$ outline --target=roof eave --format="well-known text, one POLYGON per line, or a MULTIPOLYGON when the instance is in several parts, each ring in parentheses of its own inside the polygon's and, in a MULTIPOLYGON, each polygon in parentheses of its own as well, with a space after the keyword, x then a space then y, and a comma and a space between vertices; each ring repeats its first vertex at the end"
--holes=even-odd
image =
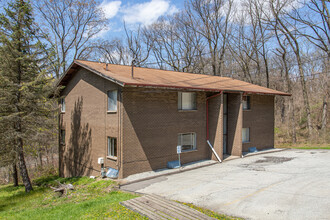
POLYGON ((230 90, 212 89, 208 88, 192 87, 174 86, 158 84, 149 84, 131 83, 124 83, 124 87, 134 87, 153 88, 172 89, 189 90, 202 91, 219 92, 224 91, 222 92, 237 93, 258 94, 263 95, 276 95, 287 96, 291 96, 291 94, 285 93, 274 93, 268 92, 270 93, 260 92, 249 91, 237 90, 230 90))
POLYGON ((262 92, 246 91, 245 93, 249 94, 253 94, 266 95, 274 95, 287 96, 291 96, 292 94, 281 92, 275 92, 277 93, 273 92, 266 92, 268 93, 262 92))
POLYGON ((56 84, 56 87, 60 86, 62 81, 63 81, 63 79, 67 76, 69 72, 73 67, 75 64, 75 62, 73 61, 66 71, 59 79, 56 84))
POLYGON ((155 88, 170 89, 174 89, 179 90, 177 89, 184 90, 189 90, 202 91, 219 92, 223 91, 224 90, 216 89, 203 88, 197 87, 192 87, 174 86, 158 84, 149 84, 131 83, 124 83, 124 87, 136 87, 151 88, 155 88))

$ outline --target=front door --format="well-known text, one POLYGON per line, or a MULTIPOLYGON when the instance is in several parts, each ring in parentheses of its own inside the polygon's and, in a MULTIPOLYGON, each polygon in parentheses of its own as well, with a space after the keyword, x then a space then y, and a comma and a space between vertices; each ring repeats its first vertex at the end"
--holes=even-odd
POLYGON ((224 94, 223 97, 223 154, 227 154, 227 124, 228 116, 227 118, 228 111, 227 94, 224 94))

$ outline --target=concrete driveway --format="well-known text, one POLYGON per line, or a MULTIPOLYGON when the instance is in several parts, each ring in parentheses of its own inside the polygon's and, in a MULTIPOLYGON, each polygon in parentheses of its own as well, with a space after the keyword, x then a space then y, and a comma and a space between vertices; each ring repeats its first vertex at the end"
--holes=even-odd
POLYGON ((291 219, 295 220, 302 219, 330 219, 330 150, 288 150, 274 153, 263 154, 230 161, 173 175, 161 177, 154 179, 142 182, 124 186, 122 188, 127 190, 150 194, 156 194, 174 200, 190 203, 213 210, 217 212, 248 219, 291 219))

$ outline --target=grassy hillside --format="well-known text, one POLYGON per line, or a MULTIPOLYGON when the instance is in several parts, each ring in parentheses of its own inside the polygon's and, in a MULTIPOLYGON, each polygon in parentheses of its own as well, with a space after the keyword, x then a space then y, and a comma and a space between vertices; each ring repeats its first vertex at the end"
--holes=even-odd
POLYGON ((133 194, 114 190, 115 182, 108 180, 96 180, 85 177, 81 178, 62 179, 54 176, 35 181, 34 191, 30 193, 26 194, 23 186, 17 187, 8 186, 0 186, 0 219, 75 219, 148 219, 140 215, 127 209, 119 204, 119 202, 137 197, 133 194), (57 183, 53 180, 58 180, 63 183, 72 183, 76 189, 69 191, 67 196, 60 197, 58 194, 53 192, 49 187, 51 185, 55 186, 57 183))
POLYGON ((330 145, 328 144, 307 144, 302 143, 300 144, 280 144, 276 145, 276 148, 284 148, 301 149, 311 150, 316 149, 325 149, 329 150, 330 149, 330 145))

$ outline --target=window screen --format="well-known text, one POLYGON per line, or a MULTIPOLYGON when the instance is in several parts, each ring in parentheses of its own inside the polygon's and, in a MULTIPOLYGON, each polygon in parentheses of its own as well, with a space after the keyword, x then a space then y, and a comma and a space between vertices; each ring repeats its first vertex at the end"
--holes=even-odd
POLYGON ((61 98, 60 100, 61 108, 61 112, 65 112, 65 98, 61 98))
POLYGON ((181 110, 196 110, 197 108, 196 93, 192 92, 179 92, 178 95, 178 109, 181 110))
POLYGON ((194 133, 186 133, 184 134, 179 134, 178 137, 178 145, 180 145, 182 150, 183 151, 192 150, 196 149, 196 134, 194 133))
POLYGON ((113 112, 117 111, 117 90, 110 90, 112 91, 108 91, 108 107, 107 111, 109 111, 113 112))
POLYGON ((243 143, 250 142, 250 133, 249 128, 243 128, 242 131, 242 141, 243 143))
POLYGON ((115 157, 117 157, 117 143, 116 138, 108 137, 108 156, 115 157))
POLYGON ((243 96, 243 110, 250 110, 250 96, 243 96))

